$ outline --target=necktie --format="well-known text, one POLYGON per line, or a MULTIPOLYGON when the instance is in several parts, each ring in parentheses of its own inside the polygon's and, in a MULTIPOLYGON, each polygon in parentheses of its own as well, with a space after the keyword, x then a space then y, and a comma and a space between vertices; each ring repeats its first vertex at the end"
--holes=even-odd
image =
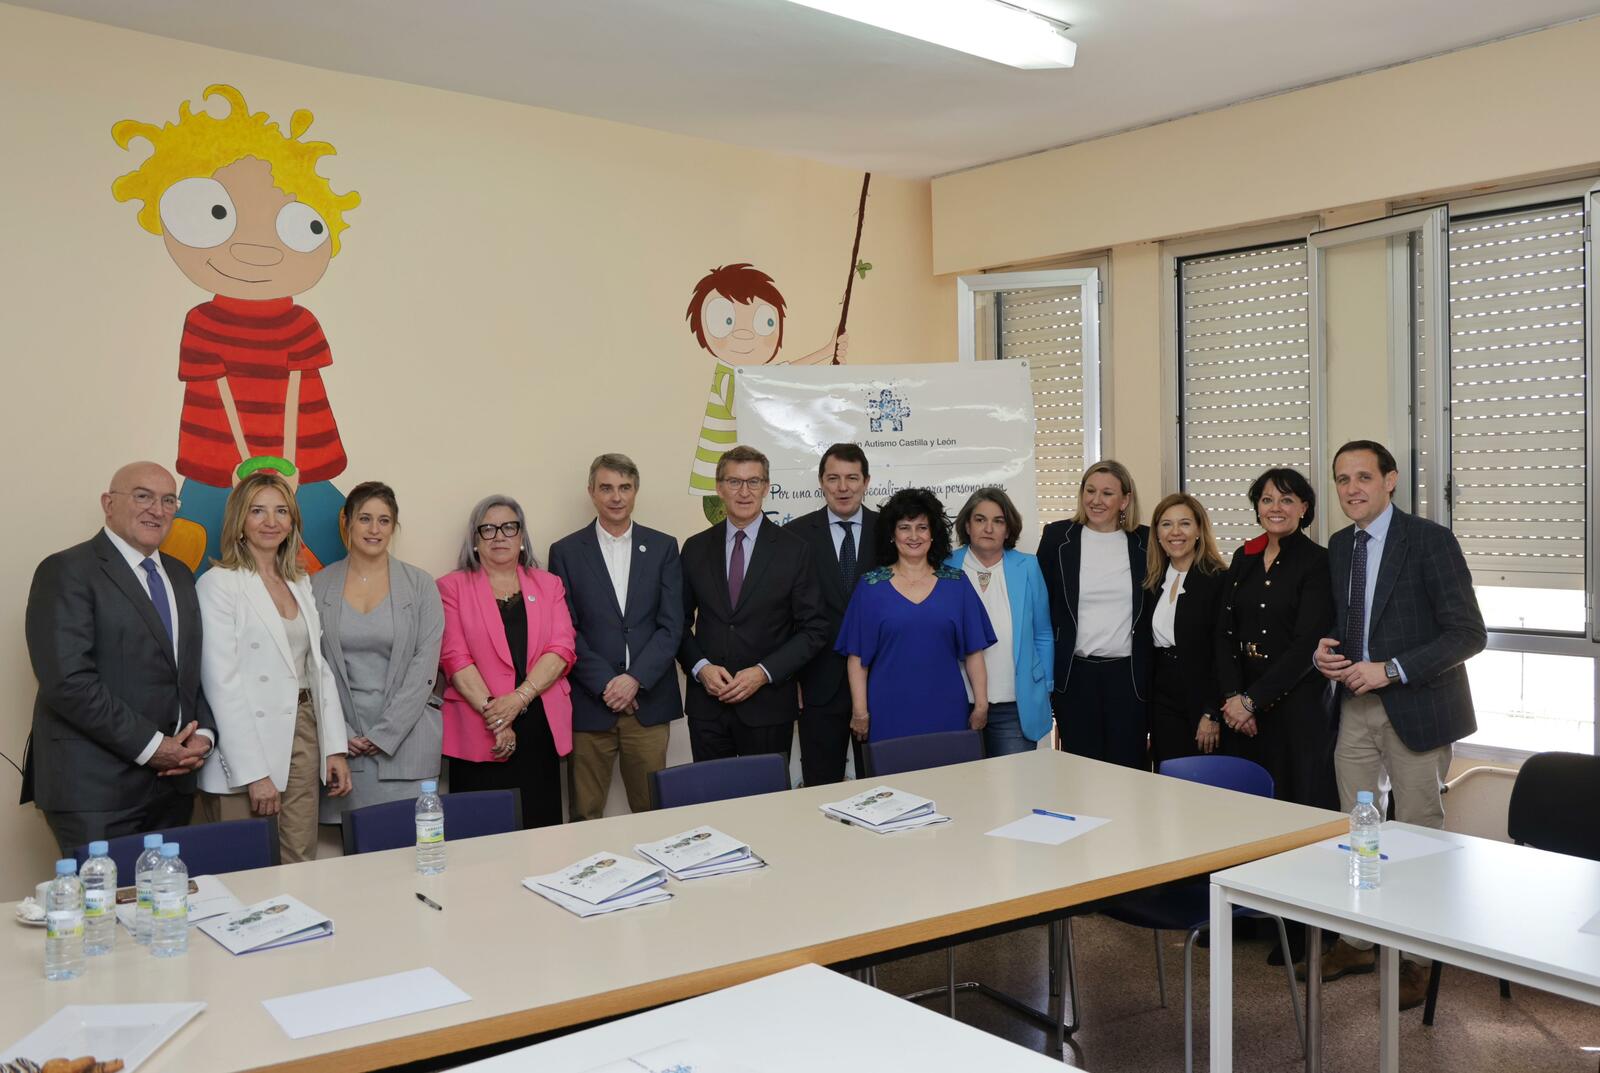
POLYGON ((1365 625, 1366 609, 1367 543, 1371 537, 1365 530, 1357 530, 1351 570, 1349 606, 1345 634, 1345 642, 1342 648, 1345 657, 1356 663, 1365 659, 1365 625))
POLYGON ((736 529, 734 536, 734 547, 730 560, 728 572, 728 587, 730 606, 737 608, 745 572, 745 559, 744 542, 747 536, 743 530, 736 529))
POLYGON ((165 629, 170 644, 173 640, 174 631, 165 583, 153 559, 147 557, 139 563, 147 575, 149 594, 157 614, 165 629))
POLYGON ((839 551, 839 565, 841 576, 847 589, 853 586, 856 577, 857 565, 857 551, 853 535, 853 523, 848 521, 840 521, 835 523, 843 528, 843 538, 839 551))

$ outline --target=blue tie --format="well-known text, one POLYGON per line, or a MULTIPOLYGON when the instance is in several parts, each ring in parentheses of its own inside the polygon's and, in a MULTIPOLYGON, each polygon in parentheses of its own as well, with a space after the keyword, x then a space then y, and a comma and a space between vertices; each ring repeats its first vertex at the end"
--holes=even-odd
POLYGON ((1359 662, 1365 660, 1366 596, 1365 592, 1367 572, 1367 544, 1371 537, 1365 530, 1358 530, 1355 536, 1355 545, 1351 566, 1349 604, 1343 650, 1345 657, 1353 662, 1359 662))
POLYGON ((146 558, 139 563, 147 575, 149 594, 171 644, 174 631, 166 586, 153 558, 146 558))
POLYGON ((843 528, 843 536, 839 552, 839 565, 842 579, 846 589, 852 588, 856 578, 857 566, 857 551, 853 534, 853 523, 849 521, 840 521, 835 523, 843 528))

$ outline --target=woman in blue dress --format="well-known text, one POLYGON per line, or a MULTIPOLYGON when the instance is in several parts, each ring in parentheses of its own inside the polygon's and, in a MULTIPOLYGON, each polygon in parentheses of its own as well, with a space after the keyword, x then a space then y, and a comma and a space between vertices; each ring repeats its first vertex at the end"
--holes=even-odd
POLYGON ((926 489, 905 489, 895 493, 882 508, 876 525, 877 561, 888 564, 862 575, 846 611, 835 651, 847 657, 852 701, 851 730, 858 739, 875 741, 941 731, 985 728, 988 712, 986 671, 983 652, 997 640, 979 597, 962 570, 941 566, 951 554, 950 524, 941 501, 926 489), (963 665, 980 702, 970 705, 962 675, 963 665))

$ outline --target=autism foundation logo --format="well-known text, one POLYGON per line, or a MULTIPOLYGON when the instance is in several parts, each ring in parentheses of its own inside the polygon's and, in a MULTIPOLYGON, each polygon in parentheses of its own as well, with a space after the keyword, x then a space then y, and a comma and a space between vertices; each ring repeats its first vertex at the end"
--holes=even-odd
POLYGON ((905 398, 895 393, 893 389, 887 387, 880 390, 875 398, 869 391, 867 401, 870 432, 894 431, 902 433, 905 429, 905 423, 912 413, 912 409, 905 398))

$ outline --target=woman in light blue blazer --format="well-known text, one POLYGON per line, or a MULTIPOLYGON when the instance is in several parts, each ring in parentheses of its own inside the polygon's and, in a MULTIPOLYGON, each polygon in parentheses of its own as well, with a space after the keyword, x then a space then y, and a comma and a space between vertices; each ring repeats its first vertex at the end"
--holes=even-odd
POLYGON ((1053 719, 1049 699, 1054 658, 1054 643, 1044 579, 1036 557, 1014 550, 1021 526, 1021 516, 1005 491, 997 487, 984 487, 972 494, 958 515, 955 527, 960 546, 946 564, 965 572, 988 614, 998 641, 984 652, 988 683, 989 715, 984 731, 987 755, 996 756, 1031 750, 1051 729, 1053 719))

